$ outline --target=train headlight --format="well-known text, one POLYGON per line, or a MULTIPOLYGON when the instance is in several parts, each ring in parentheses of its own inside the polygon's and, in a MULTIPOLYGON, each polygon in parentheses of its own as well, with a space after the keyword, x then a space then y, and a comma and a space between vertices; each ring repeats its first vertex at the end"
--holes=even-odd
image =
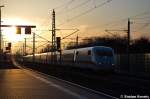
POLYGON ((112 64, 113 67, 115 64, 112 64))

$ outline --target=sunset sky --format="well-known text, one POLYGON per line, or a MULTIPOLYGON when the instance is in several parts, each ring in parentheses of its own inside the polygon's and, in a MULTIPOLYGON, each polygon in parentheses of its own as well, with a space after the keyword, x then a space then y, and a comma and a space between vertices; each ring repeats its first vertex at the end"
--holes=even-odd
MULTIPOLYGON (((16 25, 14 24, 36 25, 37 27, 37 33, 43 36, 48 35, 49 33, 49 36, 45 36, 50 38, 51 34, 50 36, 50 31, 46 31, 50 29, 51 29, 51 19, 52 9, 55 9, 56 13, 56 28, 61 29, 74 29, 76 28, 80 30, 78 33, 79 37, 85 37, 98 36, 107 35, 109 34, 104 31, 107 29, 120 29, 127 29, 127 19, 131 17, 132 24, 131 28, 132 32, 132 38, 134 38, 142 36, 149 36, 150 38, 149 28, 150 30, 150 0, 0 0, 0 5, 5 5, 5 6, 2 10, 2 24, 11 24, 16 25)), ((58 31, 57 34, 58 35, 63 37, 74 31, 58 31)), ((75 38, 76 35, 71 36, 75 38)), ((119 34, 121 33, 117 31, 118 35, 119 34)))

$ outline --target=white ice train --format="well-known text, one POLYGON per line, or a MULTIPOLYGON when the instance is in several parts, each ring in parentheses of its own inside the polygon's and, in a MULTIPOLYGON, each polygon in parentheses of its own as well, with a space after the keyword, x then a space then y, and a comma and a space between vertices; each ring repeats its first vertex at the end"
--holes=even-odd
MULTIPOLYGON (((112 70, 114 69, 115 61, 114 56, 114 52, 112 48, 103 46, 93 46, 95 47, 90 47, 82 48, 67 50, 62 51, 62 53, 61 54, 57 52, 55 54, 53 57, 53 64, 55 61, 55 64, 60 64, 66 66, 70 66, 77 67, 85 69, 100 70, 112 70)), ((38 63, 48 64, 52 64, 52 52, 48 52, 48 53, 35 54, 35 62, 38 63)), ((27 62, 32 62, 33 56, 31 55, 26 55, 28 56, 24 56, 24 61, 27 62)))

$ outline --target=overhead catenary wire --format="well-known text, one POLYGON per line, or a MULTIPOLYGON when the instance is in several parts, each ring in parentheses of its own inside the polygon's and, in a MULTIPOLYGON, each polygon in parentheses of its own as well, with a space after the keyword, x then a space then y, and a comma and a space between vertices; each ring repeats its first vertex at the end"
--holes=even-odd
MULTIPOLYGON (((94 3, 94 6, 91 8, 83 12, 83 13, 81 13, 76 16, 75 16, 68 19, 68 22, 72 21, 73 20, 79 17, 81 17, 82 15, 85 15, 85 14, 89 13, 95 9, 98 8, 112 1, 112 0, 105 0, 105 2, 103 2, 97 5, 94 3)), ((78 8, 82 6, 85 4, 93 0, 87 0, 71 8, 71 9, 67 10, 68 12, 78 8)), ((55 7, 54 9, 58 9, 65 6, 65 4, 70 4, 73 3, 73 1, 75 1, 75 0, 72 0, 58 7, 55 7)), ((61 25, 65 23, 61 23, 61 25)), ((68 5, 66 5, 67 7, 68 5)), ((104 1, 104 0, 103 0, 104 1)), ((59 14, 59 13, 58 13, 59 14)), ((66 22, 65 22, 66 23, 66 22)), ((60 25, 59 26, 60 26, 60 25)))
POLYGON ((149 10, 147 11, 146 11, 136 15, 130 17, 131 19, 135 19, 139 17, 140 16, 146 15, 150 14, 150 10, 149 10))
MULTIPOLYGON (((83 2, 69 9, 67 9, 67 13, 72 11, 73 10, 74 10, 83 6, 92 0, 87 0, 83 2)), ((58 12, 58 15, 62 14, 66 14, 63 12, 58 12)))
MULTIPOLYGON (((149 26, 150 26, 150 22, 147 21, 150 21, 149 19, 150 17, 150 10, 144 12, 128 17, 132 20, 131 24, 132 22, 132 32, 142 32, 144 30, 149 26), (136 23, 137 24, 139 25, 138 29, 137 26, 135 28, 136 23), (133 30, 136 28, 137 28, 136 31, 133 30), (139 19, 139 22, 134 22, 137 21, 138 21, 139 19), (143 20, 143 24, 142 22, 143 20), (146 20, 145 21, 145 19, 146 19, 146 20), (136 21, 133 21, 134 20, 136 21), (141 23, 140 24, 140 22, 141 22, 141 23), (133 28, 133 26, 134 26, 134 27, 133 28)), ((125 18, 123 19, 118 21, 118 22, 121 21, 127 21, 127 18, 125 18)), ((116 26, 116 22, 115 25, 113 23, 113 27, 114 26, 116 26)), ((108 24, 104 24, 108 26, 110 23, 108 24)), ((111 25, 112 25, 112 24, 111 23, 111 25)))
POLYGON ((62 38, 61 40, 65 39, 70 36, 74 34, 80 30, 78 28, 77 30, 70 34, 62 38))
POLYGON ((138 27, 135 32, 138 32, 136 31, 141 32, 144 30, 149 26, 150 26, 150 11, 146 11, 146 12, 141 13, 138 15, 137 15, 133 18, 131 19, 135 21, 133 23, 137 26, 134 28, 138 27))
POLYGON ((35 34, 37 36, 43 39, 44 40, 46 40, 47 42, 51 42, 50 41, 43 37, 39 35, 35 34))
MULTIPOLYGON (((69 1, 62 4, 53 8, 54 9, 56 10, 66 6, 66 5, 70 5, 71 3, 75 1, 76 0, 69 0, 69 1)), ((51 9, 51 11, 52 11, 52 10, 51 9)))
MULTIPOLYGON (((69 1, 62 4, 53 8, 53 9, 58 10, 56 9, 62 9, 60 8, 67 6, 65 5, 69 5, 75 1, 76 0, 69 0, 69 1)), ((49 19, 46 15, 45 18, 42 19, 46 19, 42 21, 44 22, 41 23, 41 26, 46 26, 45 23, 48 24, 50 22, 46 21, 49 19), (47 18, 48 18, 48 19, 47 20, 47 18)), ((50 10, 48 11, 52 11, 52 9, 50 10)), ((61 11, 60 10, 60 12, 61 12, 61 11)))
POLYGON ((135 19, 139 19, 137 17, 144 15, 150 14, 150 10, 146 11, 145 11, 141 13, 131 16, 118 20, 110 22, 107 23, 102 25, 102 26, 115 25, 118 23, 125 21, 129 18, 132 20, 135 19))
POLYGON ((99 8, 107 4, 108 3, 109 3, 114 0, 106 0, 106 1, 100 4, 89 9, 75 16, 70 18, 70 19, 67 20, 67 22, 66 21, 59 24, 58 26, 64 25, 65 24, 68 22, 74 21, 73 20, 78 18, 91 12, 95 9, 99 8))
POLYGON ((150 19, 150 15, 149 17, 144 17, 134 18, 134 20, 139 20, 150 19))

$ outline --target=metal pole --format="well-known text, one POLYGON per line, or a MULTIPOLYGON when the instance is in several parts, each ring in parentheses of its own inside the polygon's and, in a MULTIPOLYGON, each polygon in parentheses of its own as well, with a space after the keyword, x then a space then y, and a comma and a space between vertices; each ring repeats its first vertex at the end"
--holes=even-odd
POLYGON ((127 39, 127 56, 128 66, 128 70, 130 73, 130 25, 131 23, 129 18, 128 20, 128 26, 127 39))
POLYGON ((22 53, 23 51, 22 55, 24 56, 24 42, 22 48, 23 48, 22 53))
POLYGON ((51 58, 52 56, 52 63, 54 63, 55 58, 56 44, 56 35, 55 22, 55 12, 53 8, 52 17, 52 51, 51 56, 52 54, 51 58))
POLYGON ((53 15, 52 19, 53 17, 52 22, 52 35, 53 45, 53 49, 55 52, 56 48, 56 37, 55 24, 55 11, 53 9, 53 14, 51 15, 53 15))
POLYGON ((78 48, 78 40, 79 38, 77 34, 76 41, 76 48, 78 48))
POLYGON ((2 51, 2 36, 1 25, 1 21, 2 23, 1 18, 1 8, 5 6, 3 5, 1 6, 0 7, 0 54, 2 51))
POLYGON ((35 61, 35 33, 33 33, 33 64, 35 61))
POLYGON ((26 38, 24 38, 25 40, 25 47, 24 52, 25 54, 23 55, 26 55, 26 38))
POLYGON ((21 44, 21 56, 23 56, 23 46, 21 44))

